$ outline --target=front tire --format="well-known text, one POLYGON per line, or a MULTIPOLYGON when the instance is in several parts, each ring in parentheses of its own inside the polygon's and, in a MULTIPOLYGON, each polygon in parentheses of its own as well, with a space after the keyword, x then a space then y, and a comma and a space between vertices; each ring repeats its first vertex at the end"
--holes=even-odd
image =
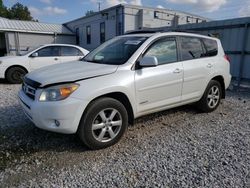
POLYGON ((85 145, 91 149, 100 149, 108 147, 118 142, 124 134, 127 128, 128 124, 128 115, 126 109, 123 104, 116 100, 112 98, 108 98, 104 97, 106 98, 101 98, 93 101, 87 109, 81 120, 78 130, 78 135, 81 140, 85 145))
POLYGON ((198 103, 197 102, 197 107, 203 112, 211 112, 215 110, 219 106, 222 95, 222 89, 221 85, 218 81, 214 80, 211 80, 208 85, 202 97, 198 103))
POLYGON ((20 67, 14 67, 10 68, 8 71, 7 69, 6 77, 7 81, 12 84, 20 84, 24 81, 22 79, 25 75, 26 73, 27 75, 27 71, 24 69, 20 67))

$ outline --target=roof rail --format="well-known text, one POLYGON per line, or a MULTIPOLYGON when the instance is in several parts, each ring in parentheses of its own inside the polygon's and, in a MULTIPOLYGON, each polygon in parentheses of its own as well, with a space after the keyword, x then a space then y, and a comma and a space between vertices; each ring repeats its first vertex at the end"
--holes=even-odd
POLYGON ((154 30, 136 30, 134 31, 128 31, 124 34, 141 34, 152 33, 156 33, 164 31, 162 30, 156 30, 158 31, 154 30))
POLYGON ((186 29, 168 29, 170 30, 165 30, 165 32, 178 32, 191 33, 200 33, 198 31, 186 29))
POLYGON ((197 30, 187 29, 170 28, 169 28, 167 29, 154 29, 156 30, 152 29, 136 30, 132 31, 128 31, 125 33, 126 35, 133 34, 148 34, 153 33, 170 32, 177 32, 190 33, 203 35, 211 37, 214 37, 219 38, 215 35, 210 33, 205 34, 200 32, 200 31, 197 30))
POLYGON ((148 29, 140 30, 128 31, 124 34, 138 34, 143 33, 141 34, 148 33, 152 33, 167 32, 179 32, 194 33, 199 33, 199 32, 194 30, 182 29, 170 28, 168 29, 153 29, 149 30, 151 29, 146 30, 148 29))

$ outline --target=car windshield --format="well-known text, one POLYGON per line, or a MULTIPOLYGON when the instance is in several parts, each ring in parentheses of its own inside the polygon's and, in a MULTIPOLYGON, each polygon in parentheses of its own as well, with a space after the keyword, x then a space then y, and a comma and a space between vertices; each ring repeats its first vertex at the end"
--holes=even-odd
POLYGON ((18 55, 20 56, 24 56, 37 49, 41 47, 42 46, 37 46, 39 47, 29 47, 27 50, 27 51, 19 53, 18 55))
POLYGON ((124 37, 119 37, 106 42, 88 54, 83 60, 89 62, 105 64, 114 65, 120 65, 125 63, 135 52, 143 43, 147 38, 148 37, 142 37, 136 36, 138 37, 132 36, 128 36, 124 37))

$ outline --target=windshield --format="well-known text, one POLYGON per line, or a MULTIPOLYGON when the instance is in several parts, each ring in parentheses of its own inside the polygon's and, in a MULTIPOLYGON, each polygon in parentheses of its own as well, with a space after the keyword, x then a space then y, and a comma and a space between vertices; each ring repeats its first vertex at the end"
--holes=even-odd
POLYGON ((86 61, 96 63, 106 64, 115 65, 120 65, 125 63, 143 43, 147 38, 148 37, 141 37, 137 36, 137 37, 132 36, 129 36, 125 37, 119 37, 106 42, 88 54, 83 60, 86 61))
POLYGON ((30 47, 26 50, 28 51, 22 52, 20 52, 19 56, 24 56, 28 54, 36 49, 40 48, 42 46, 37 46, 39 47, 30 47))

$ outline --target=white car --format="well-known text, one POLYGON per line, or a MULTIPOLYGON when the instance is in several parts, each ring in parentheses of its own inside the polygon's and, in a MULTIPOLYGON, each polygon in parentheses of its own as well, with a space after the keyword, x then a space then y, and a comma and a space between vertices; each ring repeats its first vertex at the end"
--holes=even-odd
POLYGON ((83 60, 72 63, 66 63, 60 66, 52 66, 29 73, 25 76, 23 86, 19 93, 20 103, 29 119, 39 128, 56 132, 70 134, 77 133, 84 144, 93 149, 105 148, 114 144, 122 137, 129 123, 133 123, 134 119, 144 115, 191 103, 196 103, 197 107, 205 112, 211 112, 217 108, 221 99, 225 97, 225 90, 229 86, 231 78, 229 61, 223 50, 220 40, 200 35, 174 32, 166 33, 144 34, 133 34, 116 37, 106 42, 88 54, 83 60))
POLYGON ((26 53, 19 56, 10 56, 0 57, 0 78, 7 79, 8 82, 16 84, 18 83, 22 83, 22 77, 27 73, 42 67, 51 65, 56 64, 64 63, 66 62, 79 60, 89 53, 88 51, 78 46, 62 44, 49 44, 47 45, 43 45, 26 53))

